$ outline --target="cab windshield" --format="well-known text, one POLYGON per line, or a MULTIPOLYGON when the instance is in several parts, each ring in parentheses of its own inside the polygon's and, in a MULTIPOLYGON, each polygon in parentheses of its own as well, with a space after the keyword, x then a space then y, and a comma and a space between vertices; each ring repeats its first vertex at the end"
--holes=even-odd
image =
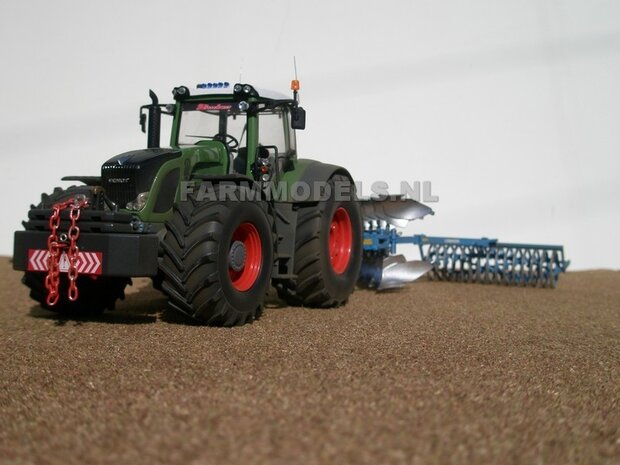
POLYGON ((231 102, 221 103, 199 103, 189 102, 183 104, 183 109, 177 141, 179 145, 193 145, 203 140, 217 140, 224 141, 234 139, 238 146, 246 146, 247 118, 245 114, 238 109, 238 105, 231 102))
MULTIPOLYGON (((247 114, 239 109, 239 104, 232 102, 184 102, 183 104, 177 141, 178 145, 194 145, 203 140, 219 140, 231 148, 242 148, 247 146, 247 114)), ((274 108, 263 108, 259 110, 258 127, 258 145, 276 147, 279 156, 296 156, 296 150, 295 131, 291 128, 289 108, 283 106, 274 108)))

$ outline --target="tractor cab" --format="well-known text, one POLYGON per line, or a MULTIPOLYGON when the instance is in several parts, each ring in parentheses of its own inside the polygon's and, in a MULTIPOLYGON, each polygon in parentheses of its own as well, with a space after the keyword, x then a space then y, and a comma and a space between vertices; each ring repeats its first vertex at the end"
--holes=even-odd
MULTIPOLYGON (((284 95, 268 91, 259 91, 249 84, 237 84, 232 86, 228 82, 200 83, 193 92, 183 85, 173 90, 175 105, 161 106, 152 93, 153 104, 141 108, 149 110, 149 141, 159 140, 159 117, 162 112, 173 116, 170 146, 184 151, 197 148, 219 154, 211 157, 219 167, 220 174, 240 174, 263 180, 276 176, 290 168, 297 155, 295 135, 295 129, 303 129, 305 125, 305 111, 297 104, 296 91, 292 99, 284 95), (269 166, 270 172, 266 172, 265 166, 269 166)), ((144 128, 145 115, 141 115, 141 120, 144 128)))

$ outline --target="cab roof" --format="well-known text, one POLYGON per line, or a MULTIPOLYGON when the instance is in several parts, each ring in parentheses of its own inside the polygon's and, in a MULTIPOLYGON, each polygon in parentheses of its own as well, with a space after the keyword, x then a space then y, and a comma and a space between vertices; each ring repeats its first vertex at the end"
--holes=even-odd
POLYGON ((214 95, 219 95, 232 96, 240 94, 245 94, 249 97, 257 97, 275 100, 289 100, 291 97, 283 93, 246 84, 238 83, 232 85, 227 81, 214 82, 198 83, 194 89, 188 90, 191 97, 203 95, 205 96, 214 95))

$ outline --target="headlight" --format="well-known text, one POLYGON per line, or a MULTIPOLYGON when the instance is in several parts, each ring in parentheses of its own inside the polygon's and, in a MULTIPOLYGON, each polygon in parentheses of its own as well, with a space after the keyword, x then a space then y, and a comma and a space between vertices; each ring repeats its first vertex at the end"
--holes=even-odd
POLYGON ((138 194, 137 198, 132 201, 128 202, 126 205, 126 209, 130 210, 139 211, 143 209, 147 202, 148 198, 149 192, 143 192, 139 194, 138 194))

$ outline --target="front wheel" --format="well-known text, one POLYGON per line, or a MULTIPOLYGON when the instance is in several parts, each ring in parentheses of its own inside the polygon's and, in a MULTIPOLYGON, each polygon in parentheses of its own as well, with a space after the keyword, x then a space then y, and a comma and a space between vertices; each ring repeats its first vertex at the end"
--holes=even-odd
POLYGON ((260 315, 268 288, 273 264, 273 237, 271 223, 261 203, 243 200, 247 193, 239 186, 233 193, 218 201, 208 201, 202 202, 191 196, 186 200, 175 205, 172 218, 166 223, 167 232, 162 243, 163 257, 160 267, 163 277, 162 288, 169 298, 169 306, 204 324, 223 326, 242 325, 255 319, 260 315))
POLYGON ((123 300, 125 296, 124 291, 126 286, 131 284, 131 278, 79 276, 76 282, 79 292, 77 301, 71 302, 67 296, 69 284, 66 274, 60 274, 59 301, 53 306, 48 305, 46 301, 48 292, 45 286, 46 273, 34 272, 25 272, 22 282, 30 289, 30 297, 46 309, 57 313, 74 316, 97 316, 101 314, 107 309, 113 310, 117 300, 123 300))

